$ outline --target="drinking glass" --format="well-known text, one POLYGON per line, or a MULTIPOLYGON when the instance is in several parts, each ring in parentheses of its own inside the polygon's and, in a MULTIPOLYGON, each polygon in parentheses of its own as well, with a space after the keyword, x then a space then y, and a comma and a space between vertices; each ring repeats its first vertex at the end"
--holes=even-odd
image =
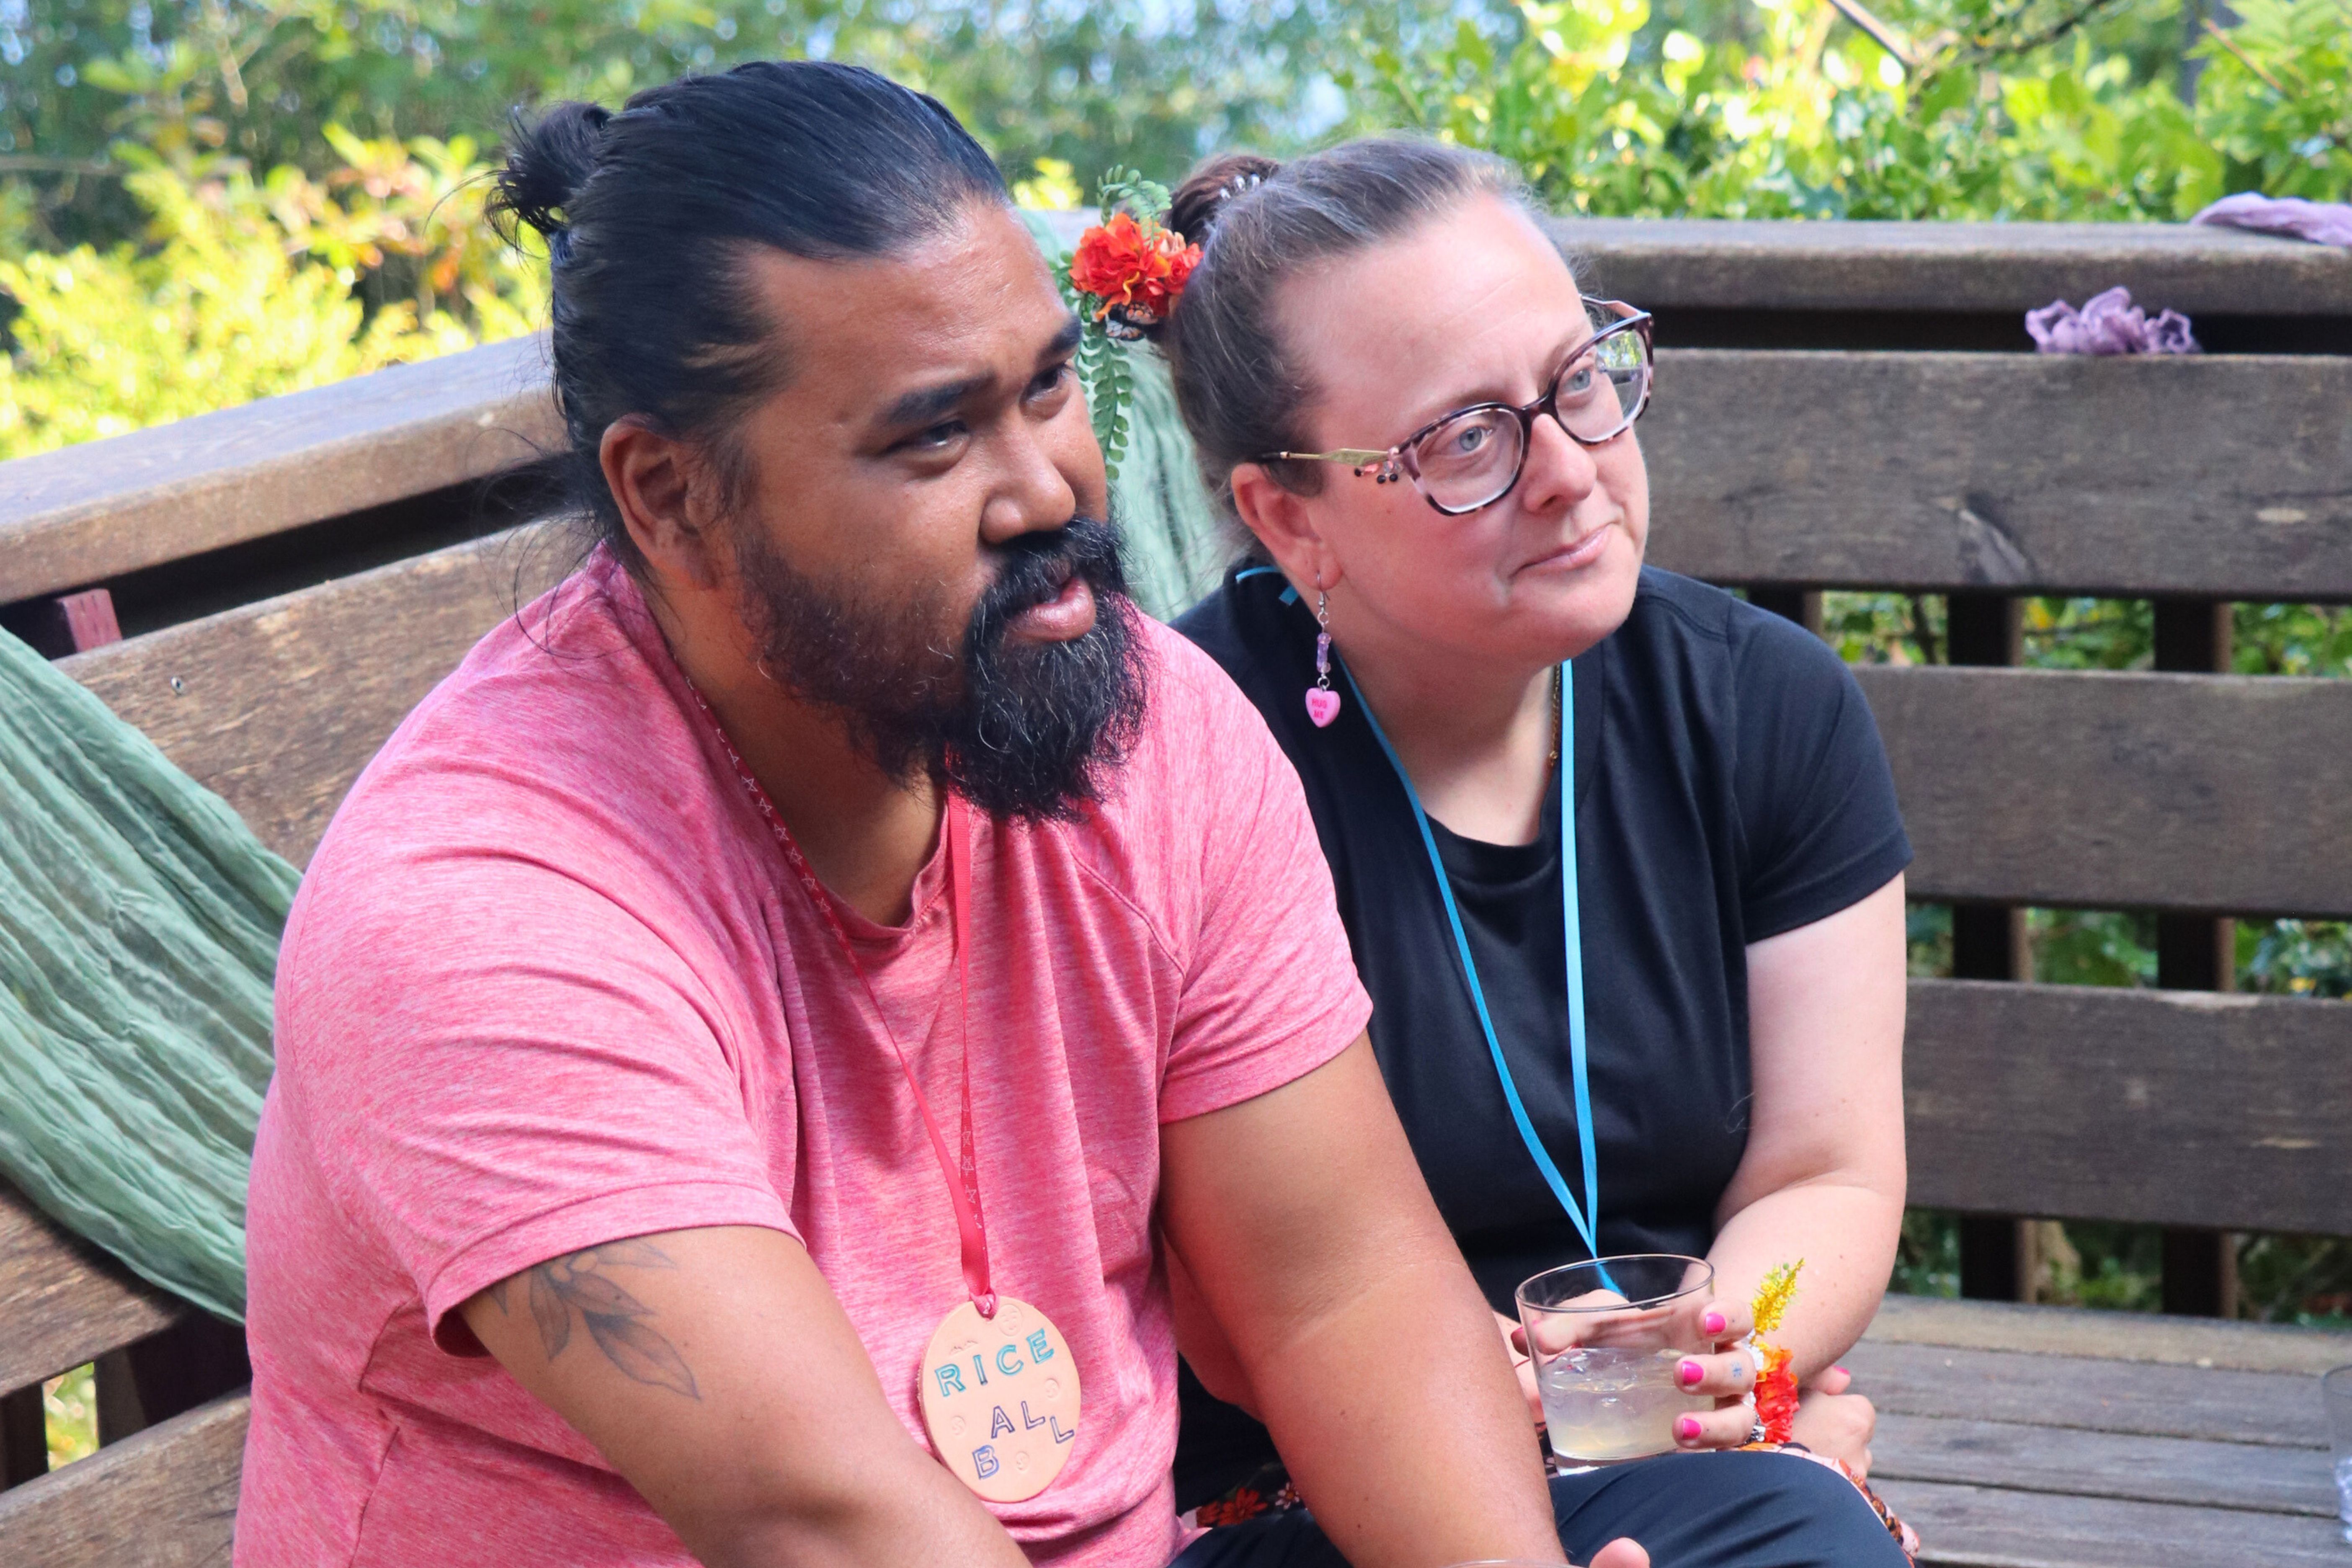
POLYGON ((2319 1383, 2331 1438, 2333 1464, 2343 1537, 2347 1544, 2352 1544, 2352 1365, 2345 1365, 2324 1373, 2319 1383))
POLYGON ((1685 1394, 1676 1376, 1683 1358, 1716 1348, 1705 1328, 1704 1314, 1713 1300, 1714 1268, 1703 1259, 1677 1255, 1627 1255, 1566 1265, 1532 1277, 1518 1288, 1516 1300, 1534 1364, 1551 1447, 1560 1458, 1603 1464, 1671 1452, 1675 1448, 1675 1422, 1682 1415, 1712 1407, 1712 1398, 1685 1394))

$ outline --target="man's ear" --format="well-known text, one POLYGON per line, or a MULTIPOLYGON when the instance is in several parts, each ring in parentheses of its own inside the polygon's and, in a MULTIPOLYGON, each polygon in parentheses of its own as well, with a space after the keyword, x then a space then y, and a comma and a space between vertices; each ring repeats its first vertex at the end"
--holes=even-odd
POLYGON ((709 526, 718 514, 717 479, 706 454, 692 443, 661 433, 632 416, 609 425, 600 441, 599 463, 631 538, 645 559, 662 576, 709 592, 724 579, 726 563, 720 557, 715 531, 709 526))
POLYGON ((1342 573, 1336 556, 1315 527, 1307 499, 1280 485, 1263 466, 1252 462, 1236 465, 1229 481, 1238 516, 1293 584, 1312 584, 1326 590, 1336 587, 1342 573))

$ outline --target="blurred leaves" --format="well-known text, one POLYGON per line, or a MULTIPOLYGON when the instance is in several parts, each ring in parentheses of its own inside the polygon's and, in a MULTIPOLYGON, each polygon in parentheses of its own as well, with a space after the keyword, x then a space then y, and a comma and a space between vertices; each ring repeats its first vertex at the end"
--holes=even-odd
MULTIPOLYGON (((339 123, 372 136, 495 138, 510 107, 583 97, 615 105, 635 90, 682 74, 762 58, 829 58, 873 66, 949 103, 1010 170, 1028 169, 1043 157, 1087 172, 1119 162, 1173 175, 1211 148, 1237 142, 1288 147, 1342 125, 1347 110, 1331 85, 1332 60, 1364 28, 1391 37, 1447 9, 1432 0, 1371 7, 1333 0, 1086 5, 1075 0, 961 4, 942 0, 0 0, 0 153, 86 163, 127 139, 169 156, 224 151, 261 168, 291 163, 321 176, 333 162, 322 129, 339 123)), ((115 194, 59 164, 39 181, 58 239, 106 238, 125 210, 115 194)))
POLYGON ((528 331, 542 312, 543 284, 535 267, 499 242, 481 220, 481 168, 471 142, 365 141, 331 126, 327 132, 344 161, 323 181, 285 165, 257 181, 241 160, 215 153, 172 159, 142 148, 123 147, 124 186, 147 219, 137 239, 0 259, 0 285, 14 304, 13 353, 0 363, 0 458, 41 451, 528 331))
POLYGON ((1441 47, 1414 50, 1372 43, 1343 84, 1385 96, 1394 121, 1513 158, 1560 208, 1602 215, 2180 220, 2227 192, 2247 189, 2339 200, 2352 183, 2352 125, 2347 105, 2352 0, 2245 0, 2230 29, 2205 31, 2193 49, 2194 102, 2147 58, 2095 41, 2092 17, 2109 8, 2141 26, 2151 10, 2177 19, 2179 6, 1995 5, 1987 0, 1910 4, 1884 20, 1851 1, 1753 0, 1736 36, 1714 37, 1654 24, 1647 0, 1519 0, 1500 21, 1465 16, 1441 47))
MULTIPOLYGON (((14 342, 0 407, 0 452, 34 451, 509 334, 534 321, 542 285, 479 221, 484 148, 511 105, 580 95, 614 103, 640 86, 751 58, 803 55, 865 61, 942 97, 1013 169, 1030 205, 1069 201, 1073 171, 1124 163, 1171 179, 1205 151, 1237 143, 1282 151, 1381 124, 1405 125, 1511 156, 1559 206, 1601 214, 2177 218, 2229 189, 2342 197, 2352 173, 2352 0, 2240 0, 2229 27, 2188 34, 2178 0, 1889 0, 1882 14, 1843 0, 1422 0, 1381 7, 1334 0, 979 4, 901 0, 0 0, 0 286, 14 342), (2181 102, 2175 76, 2194 75, 2193 102, 2181 102)), ((2351 648, 2340 621, 2305 616, 2240 644, 2263 668, 2343 668, 2351 648)), ((1881 658, 1936 659, 1934 605, 1890 599, 1861 612, 1881 658)), ((2055 639, 2103 668, 2128 667, 2089 645, 2058 613, 2055 639)))

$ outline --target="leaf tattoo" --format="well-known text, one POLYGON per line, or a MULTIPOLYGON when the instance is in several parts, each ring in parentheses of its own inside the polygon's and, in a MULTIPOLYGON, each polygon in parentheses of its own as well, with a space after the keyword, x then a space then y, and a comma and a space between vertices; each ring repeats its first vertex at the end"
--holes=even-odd
POLYGON ((567 1346, 571 1323, 570 1309, 551 1279, 551 1265, 541 1265, 532 1270, 530 1277, 529 1303, 546 1354, 551 1361, 567 1346))
POLYGON ((591 1336, 611 1362, 636 1382, 667 1387, 690 1398, 699 1398, 692 1373, 673 1345, 662 1335, 631 1318, 587 1315, 585 1319, 591 1336))
MULTIPOLYGON (((632 1240, 603 1245, 543 1263, 529 1270, 528 1302, 545 1354, 551 1361, 570 1344, 573 1312, 577 1310, 592 1339, 609 1362, 635 1382, 665 1387, 698 1401, 698 1388, 691 1370, 671 1342, 644 1321, 656 1314, 621 1285, 599 1270, 607 1267, 676 1269, 677 1264, 649 1241, 632 1240)), ((493 1301, 506 1311, 505 1283, 492 1288, 493 1301)))

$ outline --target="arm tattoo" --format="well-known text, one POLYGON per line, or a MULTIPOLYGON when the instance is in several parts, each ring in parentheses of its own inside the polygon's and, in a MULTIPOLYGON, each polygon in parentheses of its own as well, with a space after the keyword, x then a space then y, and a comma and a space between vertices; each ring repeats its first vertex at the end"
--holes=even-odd
MULTIPOLYGON (((672 1343, 646 1322, 655 1312, 601 1271, 611 1267, 675 1269, 676 1263, 650 1242, 632 1240, 602 1245, 538 1265, 528 1270, 528 1303, 545 1353, 551 1361, 569 1345, 575 1310, 584 1322, 591 1339, 614 1366, 635 1382, 667 1387, 698 1401, 699 1394, 693 1373, 672 1343)), ((508 1311, 507 1280, 489 1288, 492 1301, 503 1315, 508 1311)))

